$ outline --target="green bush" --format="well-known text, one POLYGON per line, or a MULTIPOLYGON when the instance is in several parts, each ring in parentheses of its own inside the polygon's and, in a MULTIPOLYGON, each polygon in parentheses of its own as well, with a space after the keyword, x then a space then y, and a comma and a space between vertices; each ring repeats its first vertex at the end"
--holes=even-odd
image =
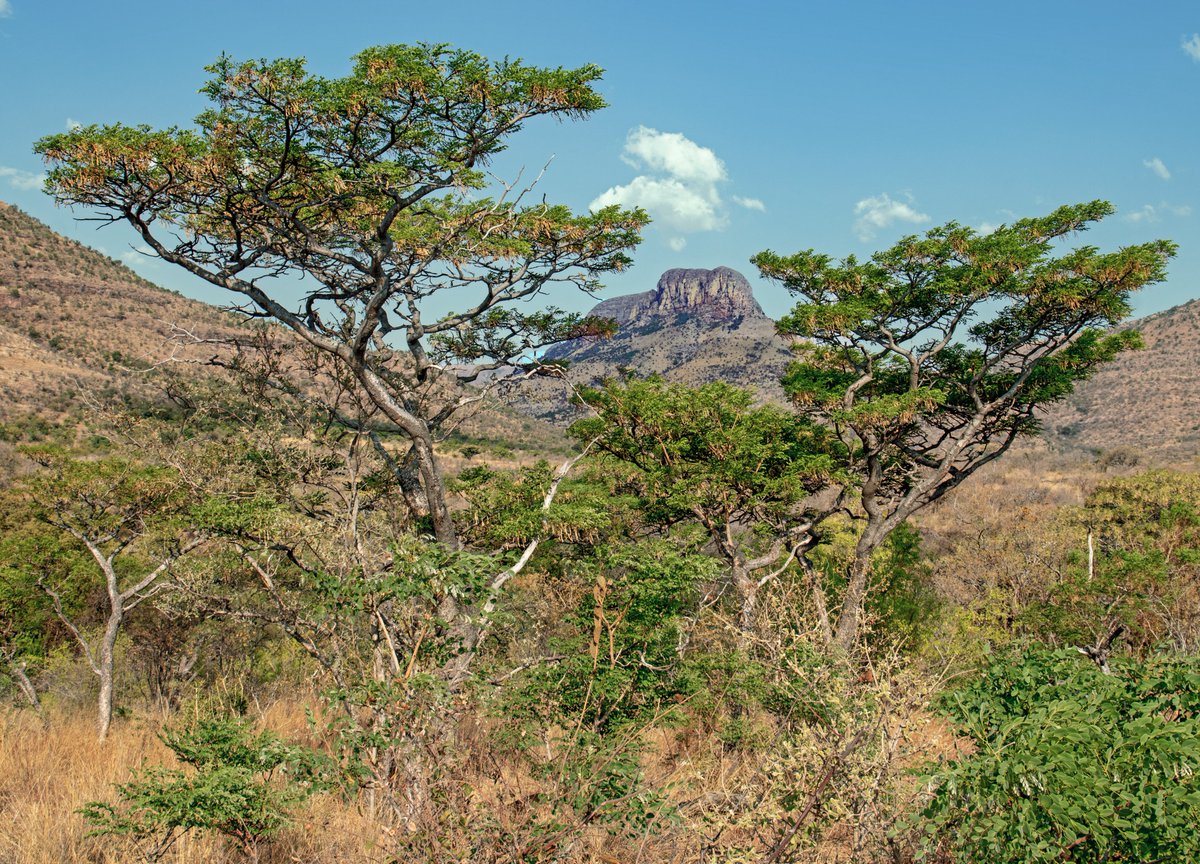
POLYGON ((212 831, 231 839, 250 860, 257 860, 259 844, 290 823, 290 814, 306 797, 326 786, 324 778, 329 768, 324 757, 307 748, 286 743, 268 730, 254 734, 247 719, 225 716, 195 720, 182 728, 165 731, 160 737, 187 769, 151 766, 136 772, 131 782, 117 785, 118 803, 90 802, 80 812, 93 827, 92 835, 125 836, 135 843, 148 861, 159 861, 179 837, 191 831, 212 831))
POLYGON ((536 666, 523 676, 505 701, 503 710, 511 716, 539 718, 550 723, 581 724, 600 735, 658 716, 693 692, 700 682, 689 665, 683 661, 680 648, 698 601, 698 584, 717 576, 717 563, 711 558, 674 547, 669 541, 645 541, 600 551, 586 568, 593 580, 593 588, 563 620, 563 633, 548 642, 558 658, 555 663, 536 666))
POLYGON ((996 662, 974 684, 946 696, 941 704, 975 746, 972 755, 947 763, 929 778, 936 791, 923 814, 924 849, 920 860, 966 862, 1095 862, 1099 861, 1192 862, 1200 859, 1200 777, 1200 658, 1156 658, 1145 662, 1113 661, 1113 675, 1106 675, 1078 653, 1037 651, 996 662))

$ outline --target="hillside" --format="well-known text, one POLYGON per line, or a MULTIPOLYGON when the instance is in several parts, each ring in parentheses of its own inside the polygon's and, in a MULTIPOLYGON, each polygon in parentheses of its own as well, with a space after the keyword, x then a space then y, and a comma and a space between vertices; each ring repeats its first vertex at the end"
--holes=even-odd
MULTIPOLYGON (((0 202, 0 422, 31 413, 55 422, 76 414, 87 401, 122 395, 157 399, 153 368, 169 356, 197 359, 212 353, 212 348, 181 350, 170 341, 175 327, 206 335, 234 336, 240 328, 233 315, 151 284, 118 261, 56 233, 17 208, 0 202)), ((749 283, 736 271, 721 266, 713 270, 678 269, 665 272, 651 291, 604 300, 590 314, 615 319, 619 330, 610 340, 577 340, 551 348, 546 359, 567 361, 572 384, 591 384, 629 369, 695 385, 718 379, 756 388, 765 398, 782 398, 777 382, 792 356, 755 300, 749 283)), ((1143 333, 1146 349, 1125 354, 1079 387, 1071 399, 1048 414, 1045 425, 1050 443, 1069 449, 1104 451, 1127 448, 1162 458, 1192 458, 1200 447, 1200 299, 1131 323, 1143 333)), ((561 451, 566 442, 536 418, 566 420, 574 416, 562 382, 534 381, 518 389, 512 404, 530 417, 515 416, 511 410, 489 410, 466 421, 459 431, 468 438, 489 441, 501 450, 521 443, 561 451)))
POLYGON ((107 397, 122 393, 153 394, 145 371, 172 354, 170 341, 173 325, 207 335, 233 335, 238 324, 232 317, 211 306, 165 290, 145 280, 118 261, 56 233, 18 209, 0 201, 0 419, 32 413, 54 421, 74 412, 88 397, 107 397))
MULTIPOLYGON (((0 201, 0 423, 31 415, 53 423, 75 418, 86 405, 124 397, 152 401, 163 397, 156 370, 167 358, 205 360, 222 350, 217 346, 190 347, 172 339, 178 328, 209 338, 231 338, 243 333, 236 317, 220 309, 164 289, 138 276, 121 262, 59 234, 17 208, 0 201)), ((466 440, 500 455, 517 448, 541 454, 561 452, 570 447, 559 429, 504 408, 486 408, 464 418, 447 450, 466 440)), ((172 364, 172 368, 200 375, 214 375, 213 367, 172 364)))
POLYGON ((1200 300, 1195 300, 1130 323, 1144 336, 1144 350, 1125 353, 1078 387, 1071 398, 1048 415, 1045 428, 1052 440, 1064 446, 1098 450, 1126 448, 1161 457, 1190 458, 1200 453, 1200 300))

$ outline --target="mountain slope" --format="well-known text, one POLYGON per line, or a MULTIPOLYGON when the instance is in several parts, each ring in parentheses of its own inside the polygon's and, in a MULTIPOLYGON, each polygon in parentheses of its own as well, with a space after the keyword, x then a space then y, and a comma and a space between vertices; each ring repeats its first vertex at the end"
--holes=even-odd
MULTIPOLYGON (((207 336, 232 337, 242 329, 231 314, 152 285, 119 262, 60 235, 18 209, 0 201, 0 422, 31 413, 54 422, 77 414, 84 403, 122 396, 150 400, 161 397, 152 368, 169 356, 198 359, 212 355, 213 347, 181 349, 170 341, 175 327, 207 336)), ((577 340, 551 348, 546 359, 567 361, 572 384, 591 384, 627 369, 695 385, 718 379, 756 388, 764 399, 783 399, 778 380, 792 358, 788 346, 754 299, 750 285, 735 271, 721 266, 713 270, 667 270, 652 290, 603 301, 591 313, 617 321, 617 334, 609 340, 577 340)), ((1146 349, 1121 356, 1046 415, 1047 438, 1063 447, 1091 450, 1133 449, 1156 458, 1190 458, 1200 454, 1200 303, 1199 299, 1131 323, 1143 333, 1146 349)), ((472 437, 539 440, 563 447, 559 434, 533 421, 489 410, 465 421, 461 431, 472 437)), ((518 389, 513 403, 527 413, 561 422, 574 416, 562 383, 535 380, 518 389)))
MULTIPOLYGON (((50 422, 74 421, 86 405, 112 402, 113 398, 140 403, 164 399, 158 367, 168 359, 203 361, 228 350, 216 345, 194 346, 174 338, 181 330, 213 340, 247 336, 239 318, 216 307, 167 291, 139 277, 118 261, 60 235, 17 208, 0 202, 0 423, 31 415, 50 422)), ((500 451, 522 446, 540 453, 565 451, 570 446, 559 428, 488 406, 461 420, 456 432, 500 451)), ((169 368, 199 377, 218 374, 211 366, 169 364, 169 368)))
POLYGON ((1093 378, 1079 385, 1070 399, 1050 412, 1045 423, 1048 434, 1060 444, 1097 450, 1131 448, 1151 454, 1190 458, 1200 453, 1200 300, 1196 300, 1135 321, 1130 326, 1142 333, 1145 349, 1126 353, 1096 373, 1093 378))
POLYGON ((145 371, 169 356, 200 356, 196 349, 181 352, 170 343, 174 325, 204 335, 231 336, 238 330, 233 317, 211 306, 165 290, 146 281, 119 262, 56 233, 17 208, 0 202, 0 418, 35 412, 46 419, 59 419, 77 409, 87 397, 108 397, 120 393, 148 396, 154 392, 145 371))

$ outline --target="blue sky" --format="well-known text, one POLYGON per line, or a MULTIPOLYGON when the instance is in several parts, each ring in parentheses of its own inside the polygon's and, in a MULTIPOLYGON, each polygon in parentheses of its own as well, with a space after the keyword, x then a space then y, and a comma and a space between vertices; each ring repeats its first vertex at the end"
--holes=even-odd
MULTIPOLYGON (((1136 302, 1141 315, 1200 296, 1200 2, 971 2, 747 2, 740 7, 712 2, 377 2, 182 2, 178 0, 0 0, 0 196, 61 231, 127 260, 153 281, 214 301, 164 264, 137 255, 131 234, 76 221, 38 192, 32 141, 74 123, 139 122, 185 125, 202 109, 203 67, 224 51, 239 58, 305 56, 316 73, 345 73, 351 55, 371 44, 436 41, 548 66, 596 63, 607 69, 601 88, 611 106, 583 123, 531 123, 495 167, 502 176, 534 175, 552 158, 539 191, 580 210, 599 200, 644 204, 656 218, 630 272, 609 278, 605 296, 649 289, 666 268, 731 266, 749 275, 768 314, 782 315, 791 305, 783 291, 755 280, 747 258, 766 247, 783 253, 812 248, 839 257, 884 248, 900 236, 952 220, 979 227, 1046 212, 1058 204, 1103 198, 1116 204, 1119 213, 1079 241, 1107 248, 1165 236, 1181 244, 1168 283, 1150 288, 1136 302)), ((558 297, 559 305, 586 310, 589 299, 558 297)))

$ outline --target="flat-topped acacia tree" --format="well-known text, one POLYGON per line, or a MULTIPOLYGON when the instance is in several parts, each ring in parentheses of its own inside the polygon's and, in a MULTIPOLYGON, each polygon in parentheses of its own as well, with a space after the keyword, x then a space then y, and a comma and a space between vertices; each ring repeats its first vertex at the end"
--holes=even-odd
POLYGON ((190 129, 119 125, 86 127, 43 138, 35 147, 51 166, 46 186, 59 203, 84 207, 113 222, 128 222, 157 256, 233 294, 241 311, 279 321, 310 347, 332 358, 411 448, 396 464, 401 483, 419 484, 436 538, 453 547, 457 539, 433 445, 436 432, 469 400, 460 386, 483 369, 531 362, 540 347, 587 332, 591 322, 554 311, 522 311, 513 304, 562 283, 592 290, 599 274, 626 267, 646 214, 611 207, 583 216, 544 202, 527 205, 514 184, 500 184, 495 197, 484 197, 491 182, 485 167, 527 120, 539 116, 582 118, 605 105, 593 86, 602 73, 598 67, 543 69, 432 44, 369 48, 357 56, 349 76, 333 79, 310 74, 303 60, 237 62, 225 56, 209 68, 213 76, 202 91, 213 102, 190 129), (459 312, 434 316, 429 307, 434 300, 459 312), (474 363, 471 376, 449 363, 474 363))
POLYGON ((1130 314, 1130 293, 1163 279, 1176 246, 1164 239, 1104 253, 1090 246, 1064 250, 1062 241, 1114 212, 1110 203, 1097 202, 1061 207, 1045 217, 1023 219, 984 234, 954 223, 908 238, 862 262, 851 256, 840 263, 810 250, 786 257, 767 251, 752 259, 764 276, 782 283, 801 301, 779 324, 780 331, 807 339, 784 383, 801 413, 837 432, 860 495, 863 527, 847 576, 847 587, 835 633, 836 644, 849 652, 857 641, 872 554, 898 525, 1007 451, 1017 438, 1038 432, 1038 410, 1066 397, 1075 385, 1123 350, 1140 344, 1136 332, 1109 332, 1130 314))

